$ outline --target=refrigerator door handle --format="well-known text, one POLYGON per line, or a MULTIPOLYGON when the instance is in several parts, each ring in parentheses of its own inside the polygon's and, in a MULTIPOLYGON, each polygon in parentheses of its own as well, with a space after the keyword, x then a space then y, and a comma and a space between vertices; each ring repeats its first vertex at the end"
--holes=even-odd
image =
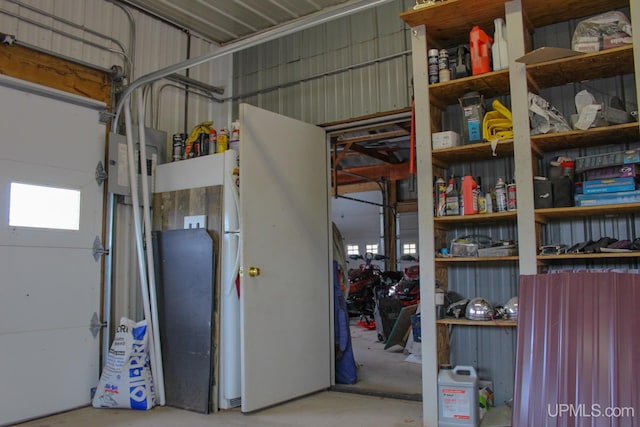
POLYGON ((229 277, 229 281, 227 291, 227 295, 231 295, 235 287, 235 284, 239 269, 240 253, 240 247, 239 242, 240 234, 236 230, 231 232, 225 232, 225 233, 238 239, 236 246, 234 261, 231 275, 229 277))
POLYGON ((234 203, 235 212, 234 212, 236 220, 237 225, 240 217, 239 189, 237 185, 236 186, 236 181, 232 172, 233 171, 229 171, 226 175, 226 183, 225 188, 230 190, 234 203))

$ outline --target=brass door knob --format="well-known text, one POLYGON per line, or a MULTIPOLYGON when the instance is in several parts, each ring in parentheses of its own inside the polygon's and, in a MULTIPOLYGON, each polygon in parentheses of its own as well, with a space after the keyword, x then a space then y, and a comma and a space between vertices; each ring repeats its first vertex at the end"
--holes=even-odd
POLYGON ((249 267, 249 276, 251 277, 255 277, 260 275, 260 268, 256 267, 249 267))

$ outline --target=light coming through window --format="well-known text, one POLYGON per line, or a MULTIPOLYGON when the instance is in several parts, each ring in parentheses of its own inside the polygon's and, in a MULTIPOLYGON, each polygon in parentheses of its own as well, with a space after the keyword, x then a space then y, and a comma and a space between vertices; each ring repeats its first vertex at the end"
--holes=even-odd
POLYGON ((417 251, 416 247, 416 243, 405 243, 404 245, 403 243, 403 247, 402 251, 403 255, 415 255, 417 251))
POLYGON ((17 227, 26 227, 71 230, 79 230, 80 212, 80 198, 81 194, 79 190, 23 184, 12 182, 10 192, 10 202, 9 225, 17 227))

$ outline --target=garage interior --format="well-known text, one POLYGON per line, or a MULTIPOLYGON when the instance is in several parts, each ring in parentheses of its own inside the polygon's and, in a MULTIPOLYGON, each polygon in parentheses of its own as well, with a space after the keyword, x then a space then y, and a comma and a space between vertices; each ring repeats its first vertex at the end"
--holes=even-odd
MULTIPOLYGON (((560 387, 554 405, 600 403, 598 392, 565 402, 572 380, 569 355, 586 356, 593 340, 586 327, 616 324, 610 342, 620 347, 600 356, 602 364, 617 367, 601 377, 603 391, 615 383, 625 397, 608 401, 640 411, 639 370, 628 364, 628 381, 619 379, 617 363, 638 362, 627 335, 640 321, 633 313, 622 327, 612 313, 639 301, 634 285, 639 259, 632 254, 550 259, 540 258, 538 243, 556 236, 572 243, 608 235, 632 240, 639 224, 634 203, 612 214, 570 212, 571 219, 542 217, 525 182, 534 175, 547 173, 552 154, 576 157, 638 148, 638 125, 627 124, 611 137, 613 149, 588 141, 583 149, 566 145, 552 153, 514 145, 499 145, 497 159, 453 154, 432 157, 431 134, 443 129, 464 133, 458 97, 415 83, 428 76, 417 48, 459 43, 419 25, 421 11, 467 0, 308 0, 292 1, 76 0, 49 3, 37 0, 0 0, 0 80, 5 108, 16 109, 1 122, 7 130, 0 166, 4 229, 2 250, 7 278, 0 295, 4 327, 0 329, 0 379, 18 390, 0 392, 0 425, 238 425, 439 425, 438 365, 472 366, 490 386, 494 407, 481 426, 529 425, 525 419, 549 422, 551 414, 533 413, 550 401, 527 395, 534 388, 560 387), (96 409, 90 406, 121 319, 157 318, 155 299, 165 326, 187 313, 206 319, 204 350, 211 370, 199 408, 166 402, 148 411, 96 409), (363 256, 369 246, 386 258, 378 263, 382 271, 398 271, 419 264, 423 342, 414 339, 415 326, 405 324, 400 344, 388 350, 375 327, 365 328, 352 312, 347 324, 357 379, 354 384, 338 384, 334 313, 337 302, 333 275, 331 222, 341 231, 345 251, 352 245, 363 256), (432 185, 443 170, 447 176, 476 175, 491 183, 499 176, 518 182, 519 212, 503 219, 465 224, 434 215, 432 185), (543 332, 532 308, 526 320, 482 326, 451 321, 424 321, 436 317, 435 298, 440 287, 466 298, 483 297, 498 306, 521 294, 568 323, 583 318, 585 307, 592 307, 594 321, 584 320, 577 343, 543 332), (222 206, 228 203, 228 184, 208 184, 206 159, 174 160, 176 135, 190 136, 198 125, 210 122, 219 134, 240 129, 239 165, 233 178, 249 184, 235 195, 239 224, 228 229, 222 206), (63 231, 43 232, 11 223, 8 198, 16 182, 82 189, 77 234, 68 239, 63 231), (519 258, 455 263, 437 258, 453 237, 482 233, 519 245, 519 258), (528 368, 543 368, 522 356, 522 340, 532 339, 531 353, 539 356, 534 339, 576 346, 558 353, 557 382, 527 383, 528 368), (168 315, 170 270, 179 295, 192 276, 204 272, 216 284, 203 314, 196 314, 201 293, 168 315), (587 273, 598 274, 613 287, 603 308, 587 295, 574 310, 571 301, 554 294, 553 287, 579 280, 603 294, 587 273), (55 387, 59 377, 37 380, 57 369, 62 376, 77 366, 78 376, 47 404, 26 405, 15 398, 27 389, 55 387), (268 385, 269 363, 260 356, 260 348, 275 347, 294 361, 290 375, 280 373, 286 392, 268 385), (187 246, 162 247, 176 230, 194 232, 187 218, 212 236, 212 254, 187 246), (240 273, 228 281, 225 264, 226 239, 255 232, 272 243, 238 244, 240 273), (225 363, 236 356, 242 369, 242 402, 222 396, 230 383, 225 363), (248 315, 229 332, 224 327, 224 293, 238 293, 236 310, 248 315), (184 273, 191 251, 213 261, 203 271, 201 263, 184 273), (299 307, 287 306, 278 317, 276 292, 288 293, 286 301, 300 301, 299 307), (244 354, 224 354, 231 332, 244 354), (282 282, 268 300, 258 284, 282 282), (295 160, 319 147, 323 145, 310 165, 295 160), (331 291, 307 294, 302 292, 325 282, 331 291), (258 225, 264 217, 281 239, 258 225), (137 177, 127 165, 137 155, 137 177), (75 166, 83 154, 95 163, 75 166), (294 218, 313 218, 313 227, 294 218), (307 363, 309 377, 297 372, 307 363), (547 296, 524 291, 536 287, 547 296), (299 321, 281 319, 292 312, 299 321), (282 323, 261 322, 269 316, 282 323)), ((637 111, 638 49, 618 53, 619 70, 585 72, 584 79, 538 87, 520 63, 510 63, 508 72, 485 80, 486 99, 500 99, 523 122, 528 122, 522 88, 528 85, 564 113, 575 112, 575 94, 586 88, 606 102, 617 96, 626 111, 637 111)), ((633 1, 616 1, 607 7, 590 0, 581 13, 568 5, 562 19, 548 17, 530 0, 481 0, 477 20, 499 9, 509 25, 529 7, 531 18, 522 54, 548 46, 570 47, 577 24, 587 17, 613 8, 638 21, 640 9, 633 1)), ((194 372, 170 360, 192 342, 161 351, 151 349, 151 370, 164 356, 166 393, 175 393, 174 372, 194 372)), ((359 269, 363 260, 347 258, 346 269, 359 269)), ((636 425, 634 414, 611 425, 636 425)), ((152 326, 165 346, 173 339, 152 326)), ((192 382, 186 401, 195 401, 196 382, 192 382)), ((463 96, 474 84, 454 88, 463 96)), ((592 359, 575 367, 582 374, 592 359)), ((434 27, 450 25, 448 15, 434 27)))

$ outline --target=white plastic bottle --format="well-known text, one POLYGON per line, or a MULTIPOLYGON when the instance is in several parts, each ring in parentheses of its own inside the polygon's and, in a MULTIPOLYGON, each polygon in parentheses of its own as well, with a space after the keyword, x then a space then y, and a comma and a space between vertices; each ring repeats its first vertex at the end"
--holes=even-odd
POLYGON ((508 56, 507 41, 505 37, 506 28, 504 20, 501 18, 495 18, 494 23, 495 31, 493 40, 492 50, 493 70, 496 71, 508 68, 508 56))
POLYGON ((452 369, 450 365, 441 365, 438 377, 438 427, 475 427, 479 426, 479 402, 478 377, 474 368, 470 366, 457 366, 452 369))

